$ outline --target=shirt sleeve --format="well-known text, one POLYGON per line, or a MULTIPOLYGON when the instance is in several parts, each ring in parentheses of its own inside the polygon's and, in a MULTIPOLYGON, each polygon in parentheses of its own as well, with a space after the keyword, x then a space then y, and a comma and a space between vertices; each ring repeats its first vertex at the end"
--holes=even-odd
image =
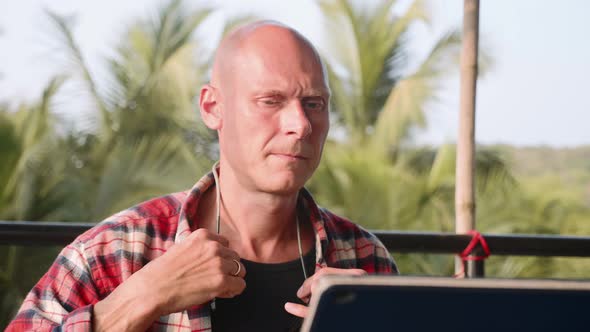
POLYGON ((395 262, 391 255, 387 249, 379 240, 375 238, 376 243, 375 244, 374 252, 375 266, 375 274, 399 274, 399 271, 395 262))
POLYGON ((84 254, 84 245, 80 242, 74 242, 63 249, 47 272, 27 295, 15 318, 8 326, 6 331, 91 331, 93 306, 99 299, 98 291, 93 282, 88 261, 84 254))

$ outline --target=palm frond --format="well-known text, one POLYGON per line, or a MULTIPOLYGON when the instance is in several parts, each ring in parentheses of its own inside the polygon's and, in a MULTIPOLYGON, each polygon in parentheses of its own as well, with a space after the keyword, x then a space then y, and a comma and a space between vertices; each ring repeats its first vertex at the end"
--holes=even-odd
POLYGON ((417 125, 422 126, 426 124, 424 109, 427 104, 433 101, 439 88, 437 84, 448 72, 449 68, 453 68, 453 63, 457 63, 460 43, 459 34, 454 31, 441 37, 435 44, 415 72, 399 81, 392 88, 382 110, 376 118, 374 144, 388 150, 392 146, 399 146, 402 139, 406 137, 411 127, 417 125))
POLYGON ((164 68, 169 60, 183 48, 190 44, 190 39, 196 29, 211 13, 212 9, 200 9, 187 15, 181 0, 174 0, 160 10, 156 19, 146 24, 144 29, 147 33, 149 49, 147 50, 146 59, 148 67, 147 75, 143 78, 143 82, 139 86, 132 100, 143 95, 157 80, 159 74, 164 68))
POLYGON ((11 147, 8 161, 12 167, 6 172, 1 180, 4 184, 0 193, 0 202, 4 202, 1 214, 11 219, 29 220, 32 215, 44 215, 47 211, 40 212, 36 205, 39 201, 39 190, 42 186, 47 185, 51 178, 55 175, 54 170, 63 161, 55 156, 60 144, 53 121, 53 116, 50 110, 52 99, 66 78, 58 76, 50 80, 37 103, 31 106, 21 106, 20 110, 15 113, 10 114, 12 127, 10 137, 11 147))
POLYGON ((92 220, 96 220, 123 209, 140 201, 166 193, 187 189, 196 180, 193 174, 199 174, 206 171, 211 162, 206 158, 198 157, 186 150, 187 146, 179 136, 160 136, 151 138, 143 138, 132 145, 122 141, 114 147, 106 158, 95 196, 92 202, 93 212, 91 216, 92 220))
POLYGON ((64 47, 67 52, 70 59, 81 73, 81 75, 100 113, 101 129, 106 130, 111 128, 111 121, 109 112, 105 104, 105 102, 99 91, 97 84, 83 56, 79 46, 74 37, 71 28, 68 23, 66 18, 46 9, 46 13, 53 24, 64 47))

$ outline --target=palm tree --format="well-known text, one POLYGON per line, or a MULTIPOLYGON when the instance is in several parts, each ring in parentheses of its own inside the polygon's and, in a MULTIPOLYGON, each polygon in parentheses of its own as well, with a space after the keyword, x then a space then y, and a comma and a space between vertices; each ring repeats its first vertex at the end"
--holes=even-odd
MULTIPOLYGON (((408 137, 409 130, 415 125, 425 125, 425 106, 432 101, 437 91, 437 82, 447 74, 458 54, 460 44, 457 32, 441 36, 419 62, 412 63, 408 61, 408 48, 407 35, 411 25, 421 21, 428 22, 428 15, 421 1, 413 1, 403 14, 394 14, 395 0, 384 0, 371 7, 354 8, 352 2, 347 0, 320 0, 319 4, 326 17, 329 35, 333 37, 321 51, 326 59, 333 96, 335 127, 345 132, 345 139, 333 139, 328 143, 322 164, 312 183, 315 191, 333 208, 346 207, 347 215, 372 227, 397 228, 401 226, 408 227, 407 221, 415 220, 421 204, 428 202, 436 202, 435 214, 445 219, 453 215, 446 205, 434 200, 432 194, 440 195, 444 190, 437 189, 432 175, 430 180, 421 173, 408 167, 406 160, 418 158, 403 155, 402 140, 408 137), (380 207, 372 210, 375 217, 361 215, 369 202, 380 207)), ((448 152, 441 151, 439 158, 444 158, 448 152)))
POLYGON ((328 47, 321 49, 327 59, 337 123, 345 128, 349 140, 353 142, 363 142, 370 138, 376 141, 377 150, 383 149, 388 150, 399 146, 401 140, 407 137, 412 125, 425 125, 424 109, 427 103, 432 101, 436 94, 440 80, 446 77, 457 61, 460 42, 459 33, 450 32, 438 38, 427 52, 420 57, 409 57, 409 28, 418 22, 428 22, 429 18, 422 1, 413 1, 403 14, 395 14, 393 10, 397 3, 393 0, 384 0, 371 7, 355 8, 350 0, 320 0, 319 4, 325 15, 330 37, 328 47), (412 62, 409 58, 420 58, 412 62))
MULTIPOLYGON (((356 7, 348 0, 319 0, 320 7, 325 15, 330 39, 321 52, 326 60, 332 90, 335 127, 344 133, 343 137, 333 138, 328 142, 322 162, 310 185, 313 191, 325 205, 371 228, 452 231, 454 227, 455 147, 445 145, 437 150, 416 148, 408 144, 411 130, 417 126, 426 126, 425 113, 427 108, 436 98, 441 82, 457 67, 460 48, 460 33, 452 31, 439 37, 421 57, 410 57, 408 46, 410 27, 418 22, 429 23, 429 16, 422 1, 412 1, 405 12, 396 15, 394 8, 398 3, 393 0, 382 0, 372 6, 356 7)), ((507 190, 515 183, 503 160, 494 151, 481 151, 477 157, 477 166, 482 185, 478 189, 484 192, 494 185, 507 190)), ((423 255, 414 260, 410 271, 434 274, 451 273, 452 261, 423 255)))
MULTIPOLYGON (((49 14, 74 65, 74 71, 78 73, 96 106, 98 125, 76 148, 78 152, 73 156, 82 166, 77 181, 71 190, 80 193, 87 198, 83 202, 75 201, 81 211, 89 211, 83 220, 97 220, 139 201, 165 193, 182 190, 194 183, 197 177, 208 169, 216 155, 216 137, 197 119, 195 102, 201 84, 208 80, 207 70, 210 66, 212 58, 192 36, 213 11, 209 8, 198 8, 193 11, 187 9, 181 0, 173 0, 160 8, 154 19, 138 21, 130 27, 115 50, 116 55, 108 60, 109 77, 104 88, 100 87, 97 79, 92 75, 65 19, 53 13, 49 14)), ((223 27, 225 32, 238 25, 254 18, 248 16, 234 18, 223 27)))
POLYGON ((116 56, 108 60, 109 78, 107 88, 101 89, 88 67, 65 19, 53 13, 49 14, 60 35, 66 49, 96 106, 99 124, 77 148, 78 152, 73 157, 80 161, 79 177, 70 190, 87 194, 84 201, 77 204, 80 210, 89 211, 83 220, 99 220, 107 215, 137 202, 163 193, 185 189, 195 180, 195 174, 203 173, 210 163, 214 147, 214 138, 196 119, 194 104, 199 85, 206 80, 206 68, 211 58, 205 57, 196 58, 195 54, 203 54, 199 46, 191 37, 193 33, 211 13, 211 9, 199 9, 193 12, 186 10, 180 1, 172 1, 160 9, 154 20, 141 21, 131 26, 116 50, 116 56))

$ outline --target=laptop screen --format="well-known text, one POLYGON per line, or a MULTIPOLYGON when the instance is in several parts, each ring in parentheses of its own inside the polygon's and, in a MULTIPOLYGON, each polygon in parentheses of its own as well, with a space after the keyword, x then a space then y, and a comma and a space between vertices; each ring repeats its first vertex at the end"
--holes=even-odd
POLYGON ((587 307, 590 303, 590 283, 559 281, 546 282, 518 280, 461 280, 430 278, 377 277, 369 278, 352 278, 336 279, 323 286, 321 294, 312 305, 311 311, 313 316, 305 319, 303 331, 377 331, 567 331, 584 331, 590 328, 590 315, 587 307))

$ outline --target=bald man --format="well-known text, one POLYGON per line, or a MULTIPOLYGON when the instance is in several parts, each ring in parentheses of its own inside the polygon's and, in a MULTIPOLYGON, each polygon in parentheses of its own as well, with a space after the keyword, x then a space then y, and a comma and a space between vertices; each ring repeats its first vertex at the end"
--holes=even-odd
POLYGON ((306 305, 313 294, 315 281, 322 275, 339 274, 396 273, 396 267, 388 252, 375 236, 349 221, 317 206, 304 185, 318 167, 329 127, 329 109, 330 93, 324 67, 317 52, 308 40, 292 29, 278 23, 265 21, 247 25, 232 32, 222 41, 215 56, 211 82, 201 88, 200 113, 204 123, 219 135, 219 163, 190 190, 150 200, 107 219, 79 237, 62 251, 50 269, 29 294, 8 330, 50 330, 57 327, 69 331, 143 331, 147 329, 169 331, 280 331, 297 330, 307 311, 306 305))

